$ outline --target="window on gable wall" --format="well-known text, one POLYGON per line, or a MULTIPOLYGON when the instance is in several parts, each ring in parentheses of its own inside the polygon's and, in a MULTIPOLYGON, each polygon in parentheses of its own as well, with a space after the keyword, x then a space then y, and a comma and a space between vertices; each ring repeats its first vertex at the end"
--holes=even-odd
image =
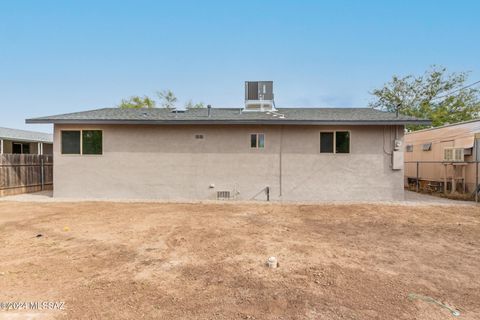
POLYGON ((334 131, 330 132, 320 132, 320 153, 350 153, 350 133, 347 131, 334 131))
POLYGON ((256 133, 250 135, 250 147, 256 149, 263 149, 265 146, 265 135, 262 133, 256 133))
POLYGON ((66 154, 101 155, 103 152, 103 145, 102 130, 65 130, 61 132, 61 153, 66 154))
POLYGON ((336 132, 335 133, 335 153, 349 153, 350 151, 350 133, 347 131, 338 131, 336 132))
POLYGON ((78 130, 76 131, 62 131, 61 134, 61 153, 64 154, 80 154, 80 131, 78 130))
POLYGON ((334 153, 334 133, 332 132, 321 132, 320 135, 320 152, 323 153, 334 153))
POLYGON ((102 153, 102 131, 98 130, 83 130, 82 133, 82 154, 97 155, 103 154, 102 153))

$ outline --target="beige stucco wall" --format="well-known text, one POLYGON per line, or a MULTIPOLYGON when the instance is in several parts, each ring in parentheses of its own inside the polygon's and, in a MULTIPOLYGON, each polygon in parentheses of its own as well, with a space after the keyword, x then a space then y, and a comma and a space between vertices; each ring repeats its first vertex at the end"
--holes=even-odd
MULTIPOLYGON (((271 187, 271 200, 317 201, 334 200, 380 200, 403 199, 403 172, 390 170, 391 158, 383 152, 383 127, 371 126, 331 127, 323 126, 253 126, 180 126, 94 125, 88 126, 56 125, 54 132, 54 197, 94 198, 120 198, 137 199, 146 198, 179 200, 186 199, 216 199, 216 191, 227 190, 238 190, 237 199, 250 200, 260 193, 255 199, 263 200, 266 196, 260 191, 267 186, 271 187), (60 155, 60 129, 103 129, 103 155, 60 155), (351 154, 319 154, 319 131, 332 130, 351 130, 351 154), (249 143, 250 133, 265 133, 265 149, 251 149, 249 143), (205 134, 205 140, 195 140, 194 134, 205 134)), ((399 126, 398 134, 403 137, 403 130, 399 126)), ((390 151, 391 143, 387 141, 386 150, 390 151)))

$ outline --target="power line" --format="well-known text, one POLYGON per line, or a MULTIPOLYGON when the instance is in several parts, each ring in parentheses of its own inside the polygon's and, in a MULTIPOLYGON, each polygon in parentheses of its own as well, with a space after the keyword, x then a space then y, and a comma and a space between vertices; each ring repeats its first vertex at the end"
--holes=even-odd
POLYGON ((435 100, 444 98, 450 96, 452 94, 465 89, 469 88, 478 84, 480 84, 480 80, 469 85, 459 88, 441 96, 435 97, 430 100, 435 100))

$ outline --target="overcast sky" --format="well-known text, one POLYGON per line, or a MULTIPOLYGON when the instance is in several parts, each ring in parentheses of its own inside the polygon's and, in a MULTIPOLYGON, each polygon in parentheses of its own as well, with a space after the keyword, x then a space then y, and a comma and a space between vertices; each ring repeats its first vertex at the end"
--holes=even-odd
POLYGON ((181 107, 187 100, 200 101, 216 107, 240 107, 243 103, 244 80, 273 80, 277 107, 311 106, 354 107, 366 106, 371 99, 370 91, 388 81, 392 75, 422 74, 432 64, 443 65, 451 71, 471 71, 470 82, 480 80, 480 1, 273 1, 139 1, 73 1, 1 0, 0 8, 0 126, 45 131, 52 130, 47 125, 24 125, 25 118, 115 106, 122 98, 134 95, 153 95, 158 90, 171 88, 179 98, 181 107))

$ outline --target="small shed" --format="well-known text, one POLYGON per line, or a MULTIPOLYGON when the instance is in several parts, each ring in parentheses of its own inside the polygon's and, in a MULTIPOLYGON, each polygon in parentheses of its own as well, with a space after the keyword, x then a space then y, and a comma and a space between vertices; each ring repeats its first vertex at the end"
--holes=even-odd
POLYGON ((416 183, 423 189, 428 189, 448 191, 472 192, 478 188, 478 162, 480 158, 480 119, 468 121, 406 133, 404 140, 405 144, 405 183, 416 183))
POLYGON ((49 155, 53 154, 53 135, 51 134, 39 132, 22 130, 9 128, 0 127, 0 154, 32 154, 49 155))

